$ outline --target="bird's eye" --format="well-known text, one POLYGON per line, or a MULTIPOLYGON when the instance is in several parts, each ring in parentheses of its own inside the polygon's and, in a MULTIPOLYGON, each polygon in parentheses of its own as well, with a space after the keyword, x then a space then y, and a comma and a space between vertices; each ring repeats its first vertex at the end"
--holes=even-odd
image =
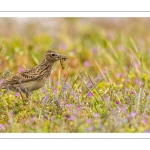
POLYGON ((52 57, 55 57, 57 55, 55 54, 51 54, 52 57))

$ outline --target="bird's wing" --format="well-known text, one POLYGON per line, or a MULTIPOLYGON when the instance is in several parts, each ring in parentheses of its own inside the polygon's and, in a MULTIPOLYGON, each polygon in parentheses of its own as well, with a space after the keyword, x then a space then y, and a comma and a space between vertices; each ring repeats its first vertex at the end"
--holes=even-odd
POLYGON ((18 84, 19 82, 22 83, 32 81, 37 79, 38 77, 38 75, 36 73, 34 68, 30 68, 32 69, 27 69, 24 71, 18 74, 17 74, 10 79, 5 80, 5 84, 18 84))

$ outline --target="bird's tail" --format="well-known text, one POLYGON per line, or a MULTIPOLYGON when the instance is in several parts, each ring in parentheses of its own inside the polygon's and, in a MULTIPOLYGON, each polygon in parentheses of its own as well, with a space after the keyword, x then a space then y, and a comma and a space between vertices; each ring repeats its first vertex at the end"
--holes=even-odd
POLYGON ((0 83, 0 91, 2 89, 6 89, 6 87, 5 83, 0 83))
POLYGON ((6 89, 2 92, 0 92, 0 102, 1 100, 1 98, 9 91, 9 87, 8 89, 6 85, 5 84, 5 83, 0 83, 0 91, 3 89, 6 89))

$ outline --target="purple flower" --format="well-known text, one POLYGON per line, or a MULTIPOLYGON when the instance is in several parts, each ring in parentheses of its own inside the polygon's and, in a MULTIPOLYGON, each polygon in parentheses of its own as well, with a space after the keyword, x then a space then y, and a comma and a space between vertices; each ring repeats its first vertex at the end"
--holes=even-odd
POLYGON ((92 131, 93 130, 93 126, 91 126, 87 128, 88 131, 92 131))
POLYGON ((138 84, 140 85, 138 86, 143 86, 145 84, 141 81, 140 80, 138 84))
POLYGON ((56 94, 57 92, 57 90, 53 90, 53 94, 56 94))
POLYGON ((70 121, 74 120, 73 119, 73 117, 71 116, 67 119, 70 121))
POLYGON ((45 101, 49 100, 48 99, 48 96, 44 96, 43 99, 45 101))
POLYGON ((2 124, 0 124, 0 130, 5 130, 5 126, 2 124))
POLYGON ((26 120, 24 123, 25 125, 28 124, 29 124, 29 120, 26 120))
POLYGON ((139 80, 138 79, 134 79, 133 82, 135 84, 139 82, 139 80))
POLYGON ((90 49, 93 54, 97 54, 97 50, 94 48, 92 48, 90 49))
POLYGON ((135 62, 131 65, 134 67, 137 67, 138 65, 139 64, 135 62))
POLYGON ((91 120, 90 119, 86 119, 86 123, 89 124, 91 123, 91 120))
POLYGON ((125 91, 128 92, 130 90, 127 88, 125 88, 125 91))
POLYGON ((118 78, 122 77, 121 76, 121 73, 117 73, 115 76, 118 78))
POLYGON ((34 122, 36 122, 36 117, 33 117, 32 120, 34 122))
POLYGON ((70 89, 69 90, 71 89, 71 85, 70 84, 66 82, 65 85, 66 89, 70 89))
POLYGON ((129 69, 130 68, 126 66, 124 67, 125 71, 128 71, 129 69))
POLYGON ((88 97, 92 97, 92 93, 90 92, 88 92, 87 95, 88 97))
POLYGON ((123 107, 121 107, 121 111, 124 112, 126 111, 126 109, 123 105, 123 107))
POLYGON ((129 115, 130 119, 131 118, 136 116, 136 112, 131 112, 129 115))
POLYGON ((133 91, 132 90, 130 94, 134 95, 136 93, 133 91))
POLYGON ((88 81, 87 84, 88 87, 91 87, 92 85, 90 81, 88 81))
POLYGON ((119 103, 118 101, 115 102, 117 106, 119 103))
POLYGON ((145 130, 144 133, 150 133, 150 130, 145 130))
POLYGON ((89 66, 89 62, 87 61, 86 61, 83 63, 85 67, 88 67, 89 66))
POLYGON ((45 93, 47 91, 44 89, 42 89, 42 93, 45 93))
POLYGON ((101 101, 102 100, 101 97, 97 97, 99 98, 96 100, 101 101))
POLYGON ((23 72, 24 69, 22 68, 18 68, 18 72, 20 73, 23 72))
POLYGON ((61 44, 60 47, 62 50, 66 50, 66 48, 67 48, 65 44, 61 44))
POLYGON ((56 80, 55 85, 58 85, 58 81, 57 82, 56 80))
POLYGON ((143 118, 142 122, 145 126, 146 124, 146 120, 144 119, 143 118))
POLYGON ((71 105, 72 104, 66 104, 65 106, 69 108, 71 105))
POLYGON ((80 111, 82 109, 79 107, 77 107, 77 111, 80 111))
POLYGON ((71 91, 70 94, 74 96, 75 94, 75 92, 71 91))
POLYGON ((15 97, 19 97, 19 93, 15 93, 14 95, 15 97))
POLYGON ((100 115, 97 113, 96 113, 92 116, 97 117, 100 115))

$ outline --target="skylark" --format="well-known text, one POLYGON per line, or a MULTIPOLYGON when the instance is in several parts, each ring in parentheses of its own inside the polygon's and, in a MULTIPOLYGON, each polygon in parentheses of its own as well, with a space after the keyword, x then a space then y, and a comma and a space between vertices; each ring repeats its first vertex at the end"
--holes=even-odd
POLYGON ((62 61, 64 61, 68 58, 66 56, 62 56, 61 54, 57 52, 52 50, 48 50, 45 54, 45 56, 43 60, 42 60, 40 64, 32 68, 24 70, 24 71, 15 75, 11 78, 10 79, 6 79, 0 86, 0 89, 12 90, 13 91, 18 92, 20 93, 23 100, 24 100, 22 94, 21 94, 22 92, 25 93, 27 99, 28 99, 31 91, 37 90, 45 85, 46 78, 47 79, 48 79, 51 73, 52 67, 55 62, 59 60, 60 60, 62 66, 63 68, 63 64, 62 61))

